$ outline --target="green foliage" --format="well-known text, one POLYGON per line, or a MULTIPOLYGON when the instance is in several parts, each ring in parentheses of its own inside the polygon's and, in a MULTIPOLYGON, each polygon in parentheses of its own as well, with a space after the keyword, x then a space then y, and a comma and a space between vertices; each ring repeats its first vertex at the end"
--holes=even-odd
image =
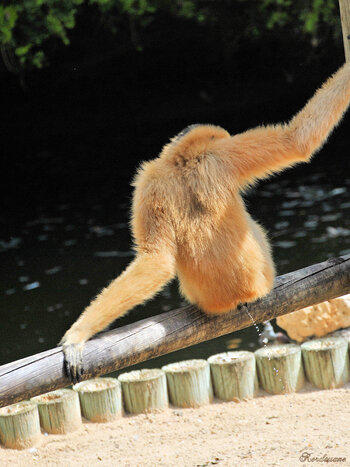
POLYGON ((267 14, 267 20, 266 25, 268 29, 273 29, 274 27, 292 25, 300 30, 300 32, 316 36, 320 25, 327 24, 335 28, 339 20, 336 0, 263 0, 261 7, 263 14, 267 14))
POLYGON ((153 33, 152 26, 156 18, 173 17, 196 22, 214 30, 217 36, 221 37, 227 50, 234 50, 241 38, 247 37, 256 39, 273 30, 290 31, 299 36, 308 37, 316 43, 326 32, 332 34, 339 33, 339 23, 337 0, 1 0, 0 9, 0 45, 11 53, 17 68, 42 67, 46 61, 46 53, 50 55, 48 44, 70 44, 70 31, 75 28, 77 17, 81 14, 84 19, 90 14, 91 22, 97 30, 101 25, 112 33, 119 34, 122 24, 128 24, 130 45, 141 50, 144 37, 153 33))
POLYGON ((17 66, 32 66, 40 68, 44 65, 45 59, 45 55, 43 50, 43 46, 50 38, 59 38, 66 46, 70 43, 67 31, 75 27, 75 19, 77 12, 77 7, 82 4, 84 0, 4 0, 0 6, 0 43, 9 50, 13 51, 18 60, 17 66))

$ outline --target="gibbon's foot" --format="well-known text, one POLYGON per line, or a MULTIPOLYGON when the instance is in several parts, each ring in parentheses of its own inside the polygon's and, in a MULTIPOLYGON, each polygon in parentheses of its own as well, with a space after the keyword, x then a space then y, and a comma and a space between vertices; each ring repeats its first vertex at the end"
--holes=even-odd
POLYGON ((79 383, 84 372, 83 367, 82 356, 83 344, 67 344, 63 343, 62 348, 64 355, 64 361, 65 369, 67 376, 72 382, 74 384, 79 383))

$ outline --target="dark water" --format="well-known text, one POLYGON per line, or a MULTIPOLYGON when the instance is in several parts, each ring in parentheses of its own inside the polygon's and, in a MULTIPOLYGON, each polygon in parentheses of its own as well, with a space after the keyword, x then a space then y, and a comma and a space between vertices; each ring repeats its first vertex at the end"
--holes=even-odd
MULTIPOLYGON (((132 258, 128 225, 131 189, 124 189, 122 193, 117 188, 111 188, 102 196, 92 194, 82 201, 72 201, 67 193, 49 201, 43 200, 28 212, 18 211, 18 216, 7 225, 0 242, 1 277, 0 284, 0 364, 11 361, 54 347, 68 328, 98 291, 119 274, 132 258)), ((334 154, 334 145, 327 152, 323 151, 320 161, 288 171, 257 186, 245 198, 249 210, 270 233, 278 272, 282 274, 334 256, 350 253, 350 177, 349 164, 336 163, 337 158, 347 160, 347 154, 334 154)), ((255 327, 251 328, 144 363, 137 367, 152 367, 187 358, 205 358, 212 354, 226 350, 236 342, 231 339, 241 339, 240 349, 253 349, 257 347, 257 333, 255 327)), ((178 293, 175 280, 157 297, 143 306, 138 307, 114 324, 120 326, 183 305, 184 301, 178 293)))

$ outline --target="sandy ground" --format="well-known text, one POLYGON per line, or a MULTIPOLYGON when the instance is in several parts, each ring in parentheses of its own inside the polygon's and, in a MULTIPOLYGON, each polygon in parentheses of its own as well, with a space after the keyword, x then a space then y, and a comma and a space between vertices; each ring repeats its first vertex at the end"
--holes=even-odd
POLYGON ((259 466, 337 465, 350 466, 350 383, 344 388, 329 390, 317 390, 307 387, 297 394, 271 396, 261 393, 255 399, 245 402, 217 402, 198 409, 181 409, 171 408, 161 413, 123 417, 114 422, 102 424, 84 422, 80 430, 68 435, 43 435, 37 447, 21 451, 0 449, 0 466, 65 466, 131 466, 147 467, 152 466, 259 466), (320 461, 323 456, 328 456, 328 462, 320 461))

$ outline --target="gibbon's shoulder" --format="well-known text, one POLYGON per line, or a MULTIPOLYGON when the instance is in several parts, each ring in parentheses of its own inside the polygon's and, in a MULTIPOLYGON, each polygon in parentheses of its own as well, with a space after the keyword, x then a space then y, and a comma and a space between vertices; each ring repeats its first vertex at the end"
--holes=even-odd
POLYGON ((158 158, 151 160, 142 162, 137 171, 131 184, 134 188, 138 188, 144 190, 145 190, 147 186, 152 185, 158 181, 164 178, 164 168, 160 162, 158 158))

